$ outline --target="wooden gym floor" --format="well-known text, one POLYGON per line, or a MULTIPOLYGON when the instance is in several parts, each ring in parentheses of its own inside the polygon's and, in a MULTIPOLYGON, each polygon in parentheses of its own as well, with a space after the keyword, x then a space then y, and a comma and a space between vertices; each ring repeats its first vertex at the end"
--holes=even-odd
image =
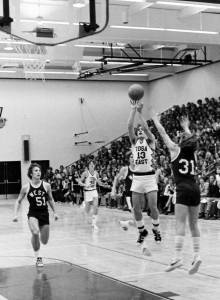
MULTIPOLYGON (((192 260, 192 248, 189 231, 185 242, 184 253, 185 266, 168 274, 163 271, 170 261, 173 251, 175 222, 173 216, 161 215, 161 229, 163 240, 162 244, 155 244, 151 231, 147 239, 153 256, 149 257, 143 256, 136 245, 137 232, 133 226, 127 231, 121 231, 117 221, 129 218, 129 213, 115 209, 100 207, 98 224, 99 232, 92 232, 91 225, 86 222, 81 208, 67 204, 57 204, 57 209, 60 219, 56 223, 51 217, 51 233, 48 245, 42 247, 41 254, 44 259, 45 267, 37 269, 34 264, 34 259, 30 241, 30 235, 26 219, 27 204, 25 200, 19 216, 19 223, 12 223, 14 200, 0 200, 0 300, 94 300, 154 300, 165 299, 188 300, 218 300, 220 292, 220 220, 201 220, 200 225, 202 236, 201 245, 203 262, 198 273, 190 277, 187 272, 192 260)), ((151 223, 149 217, 145 216, 147 227, 151 229, 151 223)))

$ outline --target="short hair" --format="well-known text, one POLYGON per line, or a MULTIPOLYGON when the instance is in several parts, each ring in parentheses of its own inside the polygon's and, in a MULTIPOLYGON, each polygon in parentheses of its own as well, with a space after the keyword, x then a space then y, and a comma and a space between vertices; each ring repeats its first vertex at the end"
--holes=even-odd
POLYGON ((31 163, 31 164, 28 169, 27 175, 31 180, 32 178, 32 174, 33 170, 35 167, 39 168, 42 173, 42 169, 41 166, 37 163, 31 163))
POLYGON ((87 165, 88 168, 91 162, 92 163, 95 165, 96 165, 94 159, 89 159, 86 165, 87 165))
POLYGON ((137 132, 140 127, 143 128, 141 124, 139 122, 136 127, 134 129, 135 135, 137 135, 137 132))

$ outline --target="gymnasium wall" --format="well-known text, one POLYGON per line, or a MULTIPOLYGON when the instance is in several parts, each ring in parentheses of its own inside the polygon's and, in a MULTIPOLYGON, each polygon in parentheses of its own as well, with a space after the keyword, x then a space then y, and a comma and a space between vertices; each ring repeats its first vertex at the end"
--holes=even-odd
MULTIPOLYGON (((108 142, 127 131, 127 120, 130 109, 127 94, 128 86, 132 83, 112 82, 96 82, 60 81, 34 82, 23 80, 0 80, 1 97, 0 106, 4 106, 3 116, 8 119, 5 128, 0 130, 0 161, 13 161, 18 160, 22 161, 22 181, 26 181, 26 170, 29 164, 23 162, 22 135, 30 135, 30 160, 50 160, 51 166, 55 168, 62 164, 67 165, 79 158, 80 153, 88 153, 101 146, 93 142, 100 140, 108 142), (91 146, 75 146, 74 143, 87 140, 91 142, 91 146), (74 138, 74 134, 89 130, 88 134, 74 138), (79 97, 84 99, 82 105, 79 97)), ((144 113, 147 118, 147 103, 151 103, 157 111, 162 111, 175 104, 180 104, 209 96, 220 97, 220 63, 208 67, 170 77, 145 85, 145 104, 144 113)))
POLYGON ((206 97, 214 97, 218 98, 220 95, 220 63, 216 63, 208 66, 196 69, 192 71, 177 74, 174 76, 170 76, 161 80, 152 82, 148 86, 148 94, 149 100, 155 108, 161 112, 165 110, 170 106, 177 104, 183 104, 189 102, 195 102, 201 98, 202 100, 206 97))
POLYGON ((89 153, 102 145, 93 143, 100 140, 107 142, 126 132, 127 128, 127 120, 129 112, 129 104, 127 94, 129 83, 92 82, 64 81, 48 81, 44 83, 40 81, 12 80, 0 80, 0 87, 1 92, 0 105, 4 107, 3 116, 7 118, 8 120, 4 129, 0 130, 0 139, 1 143, 0 152, 0 161, 9 161, 22 160, 22 181, 26 180, 26 170, 29 164, 23 162, 22 139, 23 135, 30 135, 30 160, 50 160, 51 166, 55 168, 62 164, 67 165, 79 158, 80 153, 89 153), (87 140, 93 144, 89 146, 75 146, 75 142, 79 142, 87 140), (74 133, 84 132, 88 130, 88 134, 74 138, 74 133), (78 98, 83 98, 83 105, 79 99, 78 98))

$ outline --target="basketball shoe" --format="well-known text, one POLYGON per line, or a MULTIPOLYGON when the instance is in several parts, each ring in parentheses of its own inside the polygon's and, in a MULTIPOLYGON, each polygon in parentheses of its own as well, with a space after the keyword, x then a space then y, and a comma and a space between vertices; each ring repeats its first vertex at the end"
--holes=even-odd
POLYGON ((129 227, 129 221, 119 221, 120 227, 125 231, 127 231, 129 227))
POLYGON ((197 256, 195 256, 190 269, 189 269, 188 273, 191 275, 196 274, 194 273, 198 272, 198 270, 202 262, 201 258, 198 254, 197 256))
POLYGON ((152 233, 153 231, 155 241, 159 243, 159 242, 163 241, 162 240, 161 236, 160 231, 156 230, 157 229, 152 229, 152 233))
POLYGON ((181 267, 183 264, 183 262, 181 258, 177 259, 174 259, 170 264, 165 270, 167 272, 169 272, 181 267))
POLYGON ((44 265, 42 259, 42 257, 37 257, 36 263, 36 267, 43 267, 44 265))
POLYGON ((149 232, 145 229, 141 232, 139 232, 139 236, 137 241, 137 245, 139 246, 143 244, 141 243, 143 243, 145 238, 147 237, 148 233, 149 232))

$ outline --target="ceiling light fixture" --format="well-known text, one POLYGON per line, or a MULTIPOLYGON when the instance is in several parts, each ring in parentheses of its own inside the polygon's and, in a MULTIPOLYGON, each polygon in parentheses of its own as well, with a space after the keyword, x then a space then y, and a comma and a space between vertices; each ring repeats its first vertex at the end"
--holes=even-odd
POLYGON ((79 72, 62 71, 61 71, 25 71, 25 73, 29 73, 40 74, 57 74, 72 75, 79 75, 79 72))
POLYGON ((86 1, 84 0, 76 0, 76 1, 73 5, 73 7, 78 8, 82 8, 86 6, 86 1))
POLYGON ((146 77, 150 75, 146 74, 134 73, 113 73, 110 75, 117 76, 143 76, 146 77))
MULTIPOLYGON (((127 65, 135 63, 136 62, 122 62, 110 61, 106 61, 107 65, 111 64, 112 65, 127 65)), ((93 61, 85 60, 81 60, 80 63, 85 64, 102 64, 100 63, 104 64, 106 62, 102 61, 93 61)))
POLYGON ((186 3, 174 2, 162 1, 158 1, 155 3, 162 5, 180 6, 185 7, 194 7, 198 8, 211 9, 220 9, 220 6, 205 5, 201 4, 186 3))
POLYGON ((93 44, 95 45, 91 44, 77 44, 73 46, 78 47, 93 48, 99 48, 114 49, 122 49, 126 47, 124 46, 115 46, 105 45, 101 45, 93 44))
POLYGON ((0 73, 16 73, 18 71, 14 70, 0 70, 0 73))
POLYGON ((30 45, 31 43, 23 41, 19 41, 18 39, 18 41, 12 40, 0 40, 0 44, 19 44, 28 45, 26 44, 30 45))
POLYGON ((178 29, 162 28, 153 28, 149 27, 131 26, 113 25, 109 26, 112 28, 119 29, 128 29, 141 30, 158 31, 176 32, 189 33, 204 34, 215 35, 219 34, 219 32, 209 31, 191 30, 182 29, 178 29))
POLYGON ((119 0, 122 2, 133 2, 140 3, 144 3, 147 1, 145 0, 119 0))
POLYGON ((5 49, 3 50, 10 51, 14 49, 12 46, 7 46, 3 48, 5 49))
MULTIPOLYGON (((70 23, 66 21, 62 21, 50 20, 41 20, 41 22, 40 20, 41 24, 53 24, 66 25, 70 25, 70 23)), ((20 22, 23 23, 39 23, 39 20, 35 19, 21 19, 20 22)), ((77 24, 78 26, 78 23, 73 23, 73 25, 77 24)))
POLYGON ((40 59, 34 58, 26 58, 12 57, 0 57, 0 60, 6 60, 11 61, 9 60, 14 61, 35 61, 40 59))

